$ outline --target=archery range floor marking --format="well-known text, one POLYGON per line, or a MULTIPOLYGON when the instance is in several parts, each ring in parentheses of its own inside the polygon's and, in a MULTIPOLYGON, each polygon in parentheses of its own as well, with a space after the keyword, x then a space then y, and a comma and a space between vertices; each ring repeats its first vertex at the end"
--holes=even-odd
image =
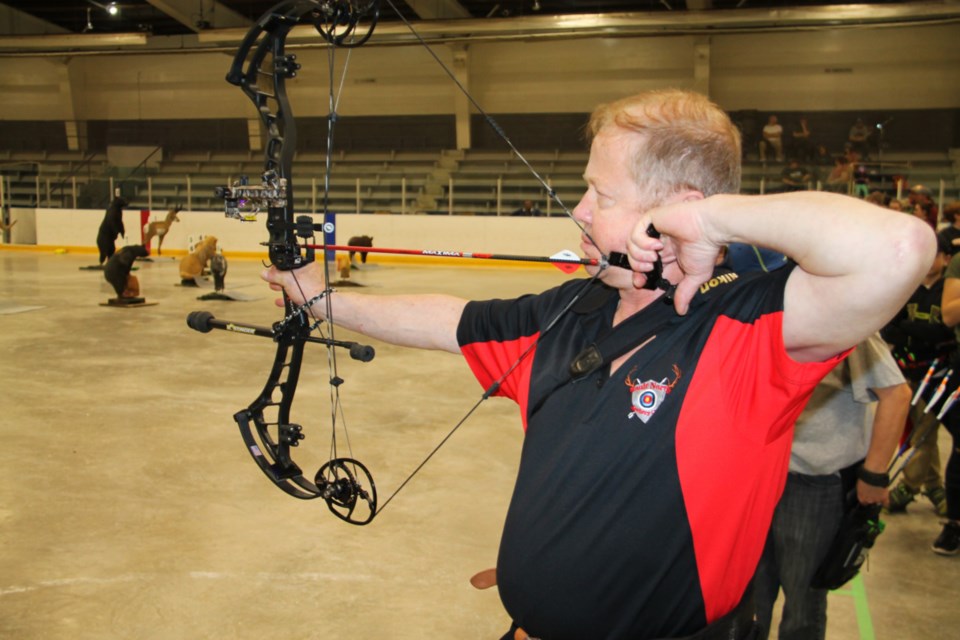
MULTIPOLYGON (((374 576, 368 574, 309 572, 290 573, 256 572, 242 573, 232 572, 191 571, 184 575, 177 575, 173 577, 187 577, 192 580, 221 580, 233 582, 255 578, 266 581, 275 582, 283 580, 293 580, 306 583, 355 582, 370 582, 375 580, 374 576)), ((49 579, 30 584, 0 586, 0 598, 7 596, 49 589, 57 589, 93 585, 93 586, 153 581, 157 579, 157 574, 145 573, 134 573, 103 577, 83 576, 49 579)))
POLYGON ((42 306, 28 305, 23 305, 13 301, 0 301, 0 315, 6 315, 26 312, 46 308, 42 306))
POLYGON ((831 591, 830 595, 852 596, 853 598, 860 640, 876 640, 872 618, 870 614, 865 585, 863 583, 862 576, 858 573, 850 583, 850 587, 831 591))
POLYGON ((118 576, 101 578, 95 577, 79 577, 44 580, 30 585, 12 585, 0 588, 0 596, 4 596, 30 592, 43 589, 69 587, 89 585, 105 585, 141 581, 152 578, 146 574, 127 574, 118 576))

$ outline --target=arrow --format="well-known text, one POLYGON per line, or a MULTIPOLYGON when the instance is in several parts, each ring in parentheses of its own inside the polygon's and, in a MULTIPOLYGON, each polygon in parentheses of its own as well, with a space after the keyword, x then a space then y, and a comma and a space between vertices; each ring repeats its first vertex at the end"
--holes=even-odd
POLYGON ((960 396, 960 386, 948 397, 948 399, 943 405, 940 411, 937 415, 937 421, 941 420, 950 410, 957 401, 960 396))
POLYGON ((923 392, 928 385, 936 369, 939 359, 940 358, 935 358, 932 362, 911 401, 911 406, 915 406, 919 400, 923 392))
POLYGON ((596 266, 600 264, 599 259, 581 258, 569 250, 563 250, 549 257, 535 256, 526 256, 505 254, 435 250, 380 248, 340 245, 307 245, 307 248, 322 250, 345 251, 364 253, 374 253, 412 255, 436 257, 475 259, 551 263, 565 273, 574 273, 581 265, 596 266))
POLYGON ((953 369, 949 369, 940 384, 938 388, 929 401, 923 412, 928 413, 944 393, 950 378, 953 373, 953 369))

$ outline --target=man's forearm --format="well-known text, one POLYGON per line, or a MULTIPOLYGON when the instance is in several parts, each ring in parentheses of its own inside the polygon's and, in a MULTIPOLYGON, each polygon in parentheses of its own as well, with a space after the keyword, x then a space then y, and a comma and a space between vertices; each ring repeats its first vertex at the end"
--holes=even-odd
MULTIPOLYGON (((466 301, 456 297, 436 294, 384 296, 342 292, 338 291, 330 295, 332 316, 336 324, 345 328, 382 341, 401 346, 448 351, 452 353, 460 353, 456 332, 466 301)), ((314 311, 318 316, 326 314, 326 299, 314 304, 314 311)))
MULTIPOLYGON (((454 353, 460 353, 456 333, 466 300, 447 295, 406 295, 390 296, 372 295, 334 291, 328 295, 321 294, 325 289, 323 267, 317 262, 313 262, 295 271, 283 271, 272 265, 261 273, 261 278, 268 282, 274 291, 285 291, 293 303, 299 305, 314 298, 311 311, 318 318, 325 318, 329 308, 331 317, 337 325, 392 344, 410 347, 442 350, 454 353)), ((276 304, 283 306, 283 300, 277 300, 276 304)))
MULTIPOLYGON (((899 442, 901 434, 906 422, 912 394, 908 384, 902 384, 873 390, 879 399, 874 418, 871 441, 863 466, 864 470, 877 474, 885 474, 899 442)), ((889 493, 889 488, 866 483, 862 479, 857 482, 857 497, 862 504, 880 503, 887 504, 889 493)))
POLYGON ((724 242, 742 242, 767 247, 783 253, 800 265, 790 278, 786 294, 784 330, 791 354, 803 360, 829 358, 831 350, 849 347, 879 328, 902 307, 928 270, 934 256, 936 239, 931 227, 918 219, 850 197, 819 192, 806 191, 766 196, 716 196, 717 202, 708 218, 708 224, 717 226, 707 233, 724 242))
POLYGON ((864 468, 875 473, 885 473, 898 446, 908 416, 912 394, 908 383, 873 390, 879 398, 874 417, 872 435, 868 451, 864 463, 864 468))
MULTIPOLYGON (((852 197, 813 191, 761 196, 718 195, 710 198, 718 203, 710 222, 722 243, 739 242, 767 247, 788 255, 811 274, 829 277, 872 272, 871 267, 881 267, 893 258, 901 268, 890 267, 884 271, 925 271, 933 258, 921 249, 933 247, 935 240, 927 225, 916 224, 912 217, 852 197), (923 240, 915 237, 922 234, 932 236, 923 240)), ((896 279, 908 280, 912 283, 915 278, 911 276, 896 279)))

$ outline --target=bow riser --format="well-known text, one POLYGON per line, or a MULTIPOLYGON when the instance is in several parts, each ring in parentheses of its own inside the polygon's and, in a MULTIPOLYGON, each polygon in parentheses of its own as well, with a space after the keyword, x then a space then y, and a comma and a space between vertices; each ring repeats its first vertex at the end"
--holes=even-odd
MULTIPOLYGON (((228 82, 239 86, 253 103, 267 134, 262 186, 233 191, 231 200, 251 203, 258 209, 265 206, 268 212, 267 225, 270 236, 268 243, 270 262, 283 270, 296 269, 308 263, 312 255, 302 256, 293 224, 294 196, 291 178, 293 157, 296 148, 297 132, 286 89, 286 79, 295 77, 300 67, 294 55, 285 55, 285 43, 287 35, 306 13, 317 10, 317 3, 309 1, 283 3, 265 14, 251 30, 239 49, 227 78, 228 82), (268 69, 264 69, 269 57, 271 63, 268 69), (269 81, 269 87, 263 87, 264 81, 269 81)), ((236 209, 227 215, 239 213, 236 209)))
MULTIPOLYGON (((287 78, 294 77, 299 67, 294 56, 285 56, 285 42, 287 35, 305 13, 316 9, 316 2, 285 2, 268 11, 250 31, 238 51, 227 77, 228 82, 237 85, 253 103, 267 134, 261 186, 234 190, 230 198, 237 204, 251 204, 257 210, 266 206, 269 258, 271 263, 284 270, 295 269, 308 263, 300 248, 291 222, 293 217, 293 192, 290 176, 296 141, 296 126, 291 114, 285 83, 287 78)), ((290 422, 290 413, 298 383, 305 339, 311 331, 301 313, 279 331, 274 327, 277 350, 270 375, 258 398, 247 408, 234 416, 248 450, 257 464, 269 479, 286 493, 301 499, 311 499, 321 496, 317 486, 305 478, 300 467, 293 462, 289 451, 304 438, 301 426, 290 422), (273 420, 265 416, 267 411, 277 414, 273 420)), ((296 307, 284 296, 287 315, 293 314, 296 307)))
POLYGON ((277 339, 278 349, 269 377, 257 399, 246 409, 234 415, 247 449, 266 476, 286 493, 301 499, 312 499, 320 496, 321 492, 316 485, 303 477, 302 469, 291 459, 290 448, 297 447, 304 438, 301 426, 290 422, 290 411, 299 379, 305 341, 303 333, 309 333, 309 326, 289 328, 277 339), (267 415, 268 410, 276 414, 272 420, 267 415))

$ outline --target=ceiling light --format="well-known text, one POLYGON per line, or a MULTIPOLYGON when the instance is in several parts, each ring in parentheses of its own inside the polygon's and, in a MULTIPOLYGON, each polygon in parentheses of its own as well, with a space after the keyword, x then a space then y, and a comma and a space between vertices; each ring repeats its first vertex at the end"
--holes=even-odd
POLYGON ((116 2, 110 2, 106 8, 107 12, 112 16, 116 16, 119 12, 119 8, 116 2))

